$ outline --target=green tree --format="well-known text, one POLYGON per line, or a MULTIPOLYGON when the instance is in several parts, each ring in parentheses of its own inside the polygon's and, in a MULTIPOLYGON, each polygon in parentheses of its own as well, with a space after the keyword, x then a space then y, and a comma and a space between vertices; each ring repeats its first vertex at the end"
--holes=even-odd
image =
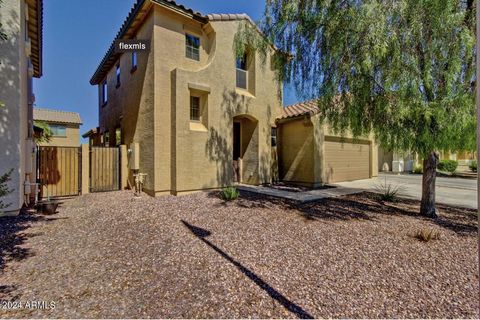
POLYGON ((356 137, 373 133, 381 147, 394 151, 406 151, 418 153, 423 159, 423 172, 421 214, 430 217, 436 217, 435 198, 435 183, 438 158, 437 150, 475 150, 475 130, 476 126, 474 96, 475 80, 475 11, 474 0, 267 0, 264 16, 260 27, 268 41, 253 36, 252 27, 247 24, 241 25, 235 43, 237 55, 246 45, 265 52, 267 41, 274 43, 280 51, 274 60, 280 79, 293 83, 301 97, 316 97, 324 120, 329 122, 338 134, 350 132, 356 137), (291 59, 281 51, 291 53, 291 59))
POLYGON ((46 123, 42 121, 34 121, 34 125, 42 130, 42 133, 39 135, 34 137, 34 140, 36 144, 44 142, 49 142, 53 134, 49 125, 46 123))

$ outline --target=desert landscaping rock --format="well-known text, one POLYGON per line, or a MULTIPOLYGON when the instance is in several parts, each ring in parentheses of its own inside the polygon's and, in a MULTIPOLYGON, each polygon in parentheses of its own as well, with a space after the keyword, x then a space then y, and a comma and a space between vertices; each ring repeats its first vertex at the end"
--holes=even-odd
POLYGON ((136 199, 129 190, 85 195, 65 202, 54 216, 23 216, 0 221, 0 226, 7 236, 0 237, 2 253, 0 298, 5 301, 55 301, 55 309, 34 309, 0 310, 1 317, 154 318, 270 318, 314 317, 371 318, 478 318, 479 292, 478 265, 477 218, 474 210, 439 206, 441 218, 436 220, 423 219, 417 215, 419 203, 413 199, 394 203, 380 203, 369 192, 303 204, 264 198, 243 192, 239 200, 226 204, 214 193, 199 193, 180 197, 168 196, 157 198, 145 196, 136 199), (440 239, 422 243, 412 235, 421 228, 432 228, 440 232, 440 239))

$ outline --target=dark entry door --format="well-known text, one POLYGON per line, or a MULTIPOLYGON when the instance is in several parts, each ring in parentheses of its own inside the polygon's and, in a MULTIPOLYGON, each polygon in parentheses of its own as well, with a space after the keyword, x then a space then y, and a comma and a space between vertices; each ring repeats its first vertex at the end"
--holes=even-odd
POLYGON ((233 159, 234 181, 236 182, 240 182, 240 171, 239 162, 241 146, 241 124, 238 122, 234 122, 233 125, 233 159))

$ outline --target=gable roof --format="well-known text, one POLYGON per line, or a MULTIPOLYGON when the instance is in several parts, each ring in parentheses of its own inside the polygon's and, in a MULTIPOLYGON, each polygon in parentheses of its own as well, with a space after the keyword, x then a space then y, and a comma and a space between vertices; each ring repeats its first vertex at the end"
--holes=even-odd
POLYGON ((205 24, 211 21, 223 21, 246 20, 255 25, 255 24, 246 13, 238 14, 214 14, 204 15, 191 9, 179 4, 172 0, 137 0, 130 11, 104 57, 97 68, 90 80, 91 85, 99 84, 111 68, 116 62, 121 53, 115 53, 114 46, 115 41, 122 39, 128 39, 132 37, 132 31, 148 12, 147 4, 154 3, 168 9, 185 14, 191 18, 205 24))
POLYGON ((73 124, 77 124, 81 125, 82 121, 79 113, 57 110, 48 109, 40 108, 33 108, 33 119, 35 120, 49 122, 62 123, 73 124))
POLYGON ((277 120, 297 117, 305 115, 311 115, 318 114, 320 111, 318 107, 318 102, 314 99, 315 100, 311 100, 291 105, 283 108, 282 111, 281 115, 276 119, 279 119, 277 120))

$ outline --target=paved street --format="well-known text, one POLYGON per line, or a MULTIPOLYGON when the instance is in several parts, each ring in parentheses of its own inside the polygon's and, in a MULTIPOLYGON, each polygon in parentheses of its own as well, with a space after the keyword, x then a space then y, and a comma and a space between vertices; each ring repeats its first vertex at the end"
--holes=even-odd
MULTIPOLYGON (((446 204, 472 208, 477 208, 477 180, 460 178, 437 177, 436 186, 436 198, 437 202, 446 204)), ((397 175, 380 173, 378 178, 339 183, 335 184, 337 185, 349 188, 370 189, 374 189, 380 182, 384 182, 386 177, 388 183, 400 186, 401 190, 399 195, 406 197, 416 199, 420 199, 421 193, 422 176, 415 174, 407 174, 397 175)))

